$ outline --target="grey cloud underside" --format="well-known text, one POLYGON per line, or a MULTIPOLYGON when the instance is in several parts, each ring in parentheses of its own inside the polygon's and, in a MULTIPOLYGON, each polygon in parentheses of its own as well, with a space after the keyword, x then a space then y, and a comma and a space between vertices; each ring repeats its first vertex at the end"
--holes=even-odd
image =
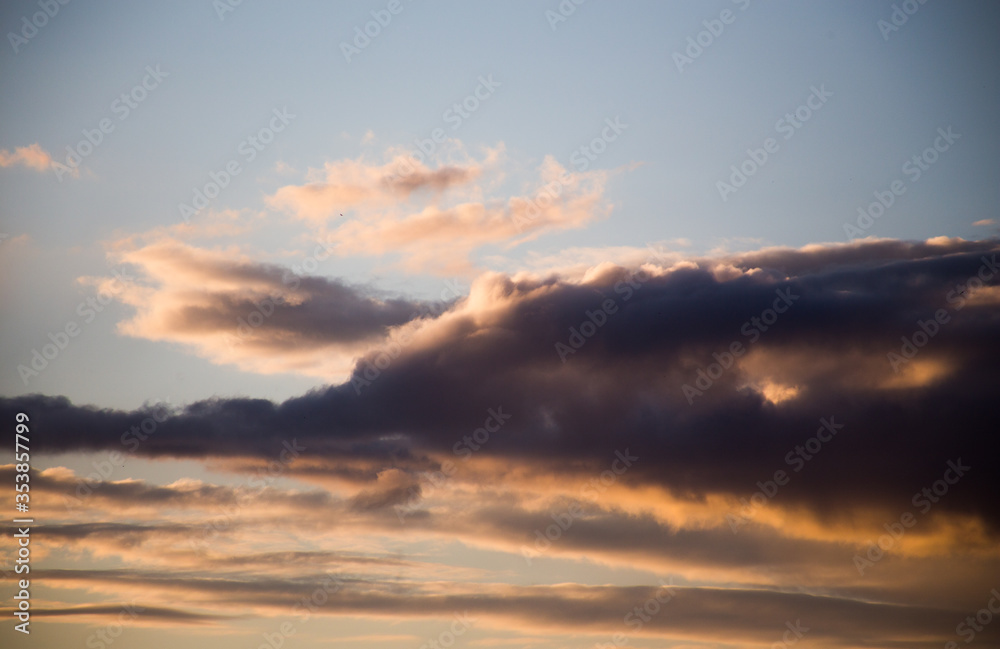
POLYGON ((426 189, 440 192, 452 186, 461 184, 466 182, 477 174, 473 171, 461 167, 448 166, 432 171, 422 172, 416 171, 396 177, 390 176, 384 179, 393 190, 401 194, 406 195, 419 190, 426 189))
MULTIPOLYGON (((623 622, 625 614, 658 595, 667 601, 657 615, 650 617, 638 634, 772 642, 786 630, 785 622, 801 621, 811 642, 848 637, 880 647, 887 641, 899 648, 925 646, 929 640, 944 641, 954 639, 954 626, 967 613, 943 608, 891 605, 834 597, 744 589, 622 587, 544 586, 502 588, 501 592, 482 591, 448 595, 432 592, 417 584, 385 584, 341 576, 341 587, 330 594, 329 600, 312 613, 322 615, 381 615, 452 618, 458 612, 494 625, 515 619, 552 628, 570 628, 583 633, 637 633, 623 622)), ((186 602, 204 598, 224 602, 238 610, 243 605, 270 607, 277 615, 287 615, 293 607, 325 584, 330 587, 329 577, 297 579, 201 577, 194 575, 184 576, 146 571, 40 570, 36 578, 69 586, 76 582, 113 584, 147 588, 151 591, 186 594, 186 602)), ((989 642, 1000 639, 1000 629, 987 627, 976 641, 989 642)))
MULTIPOLYGON (((942 476, 948 460, 960 457, 973 468, 938 507, 981 514, 995 527, 1000 520, 1000 462, 993 442, 1000 391, 1000 308, 995 301, 969 302, 955 311, 945 297, 997 255, 997 241, 933 244, 890 241, 804 251, 764 251, 730 257, 731 265, 763 269, 728 280, 717 280, 706 263, 646 281, 627 300, 614 289, 627 270, 586 286, 556 280, 508 282, 502 287, 513 305, 487 327, 459 318, 434 347, 407 350, 358 394, 349 382, 279 403, 247 399, 213 399, 196 403, 170 417, 136 452, 149 456, 278 456, 282 441, 296 438, 310 456, 326 458, 346 474, 360 461, 371 467, 355 477, 373 479, 377 467, 429 468, 426 452, 450 452, 454 443, 483 423, 488 408, 500 406, 513 416, 479 453, 519 459, 553 472, 585 464, 601 471, 622 448, 641 458, 623 480, 658 483, 695 499, 712 490, 747 495, 778 469, 789 469, 784 455, 814 434, 824 416, 846 426, 781 493, 791 503, 808 503, 832 518, 860 501, 906 511, 912 494, 942 476), (680 389, 734 341, 747 342, 740 325, 772 304, 779 287, 802 297, 751 348, 779 359, 798 354, 804 389, 798 398, 775 407, 752 389, 740 389, 742 373, 730 370, 690 406, 680 389), (917 359, 945 359, 951 368, 947 379, 916 388, 875 389, 864 383, 870 373, 844 361, 850 353, 877 360, 886 377, 894 376, 885 357, 939 308, 949 308, 951 317, 917 359), (585 345, 563 363, 553 348, 608 297, 620 307, 585 345), (825 362, 833 369, 813 372, 825 362)), ((121 449, 120 435, 149 414, 78 407, 61 398, 31 396, 0 400, 0 416, 12 418, 14 411, 27 409, 50 450, 121 449)), ((355 369, 355 377, 365 377, 364 361, 355 369)))
MULTIPOLYGON (((243 616, 232 615, 228 616, 209 614, 204 614, 175 608, 143 606, 139 609, 127 601, 121 604, 80 606, 68 608, 34 608, 31 613, 40 617, 106 616, 116 619, 124 611, 129 615, 128 611, 135 611, 137 623, 148 621, 170 622, 188 624, 203 624, 236 619, 243 616)), ((13 609, 3 612, 8 615, 12 615, 13 609)))
POLYGON ((408 322, 418 313, 442 313, 448 305, 397 299, 379 299, 363 288, 345 285, 335 280, 313 277, 293 277, 276 268, 266 267, 264 295, 246 296, 220 292, 214 295, 210 306, 192 305, 180 307, 173 315, 171 324, 176 330, 197 333, 222 332, 241 336, 240 325, 251 324, 255 335, 262 337, 268 347, 293 348, 318 344, 351 343, 380 338, 392 327, 408 322), (251 314, 264 312, 266 327, 249 319, 251 314))

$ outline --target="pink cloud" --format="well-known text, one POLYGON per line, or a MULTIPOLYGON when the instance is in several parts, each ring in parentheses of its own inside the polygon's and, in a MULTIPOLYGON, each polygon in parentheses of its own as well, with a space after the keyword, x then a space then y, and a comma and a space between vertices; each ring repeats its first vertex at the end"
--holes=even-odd
POLYGON ((16 165, 24 166, 37 171, 44 172, 53 166, 54 161, 50 154, 43 149, 37 142, 25 147, 16 147, 13 153, 6 149, 0 149, 0 167, 10 167, 16 165))

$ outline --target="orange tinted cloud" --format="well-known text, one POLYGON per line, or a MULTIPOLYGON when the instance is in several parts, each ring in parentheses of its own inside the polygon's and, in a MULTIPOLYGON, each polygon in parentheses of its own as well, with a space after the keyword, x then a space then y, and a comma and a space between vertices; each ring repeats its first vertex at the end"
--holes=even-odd
POLYGON ((424 190, 439 194, 446 190, 470 183, 479 177, 485 165, 494 164, 502 151, 502 148, 489 152, 482 163, 467 159, 459 163, 447 164, 433 170, 423 163, 405 154, 396 154, 385 164, 368 163, 362 158, 329 162, 321 169, 311 169, 307 175, 307 183, 300 185, 286 185, 267 198, 267 203, 273 208, 290 212, 298 218, 318 223, 338 219, 341 212, 353 208, 376 209, 385 208, 424 190))
MULTIPOLYGON (((24 166, 37 171, 44 172, 53 166, 54 161, 50 154, 43 149, 37 142, 25 147, 18 147, 12 152, 6 149, 0 149, 0 167, 8 167, 16 165, 24 166)), ((74 168, 71 172, 72 175, 77 175, 78 171, 74 168)))
POLYGON ((371 256, 398 255, 403 269, 448 274, 469 274, 474 271, 470 256, 476 250, 489 244, 511 248, 548 232, 581 227, 607 214, 611 207, 602 199, 610 171, 569 172, 549 155, 537 169, 537 179, 520 195, 495 195, 506 176, 502 168, 503 146, 487 151, 481 160, 470 159, 457 144, 456 160, 450 160, 433 169, 404 155, 396 155, 386 164, 370 164, 361 159, 327 163, 322 170, 311 170, 307 184, 284 186, 266 200, 271 207, 289 212, 327 233, 338 254, 371 256), (356 212, 342 219, 343 212, 350 210, 356 212), (343 222, 328 230, 334 222, 343 222))
POLYGON ((465 202, 446 207, 431 205, 420 211, 398 215, 391 212, 346 222, 333 231, 331 236, 341 254, 372 255, 400 254, 402 267, 412 271, 428 271, 447 274, 472 272, 470 253, 485 245, 494 244, 509 248, 534 239, 547 232, 582 227, 608 213, 610 207, 604 203, 603 195, 608 173, 597 171, 578 173, 568 172, 550 157, 540 167, 539 189, 528 195, 511 197, 505 201, 485 201, 465 202))
POLYGON ((135 308, 134 315, 117 327, 122 334, 154 340, 176 342, 192 346, 200 356, 258 373, 293 372, 330 379, 346 377, 358 355, 384 339, 390 328, 410 321, 421 305, 404 299, 378 297, 333 280, 299 275, 281 267, 255 262, 234 247, 202 249, 165 236, 136 247, 123 246, 112 256, 128 269, 114 278, 81 278, 82 282, 96 286, 98 291, 135 308))

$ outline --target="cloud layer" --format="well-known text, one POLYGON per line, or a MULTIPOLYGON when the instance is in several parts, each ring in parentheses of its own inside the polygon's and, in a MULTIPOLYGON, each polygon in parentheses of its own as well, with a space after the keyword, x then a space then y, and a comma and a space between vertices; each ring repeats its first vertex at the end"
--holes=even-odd
MULTIPOLYGON (((170 576, 148 558, 152 553, 200 572, 224 556, 256 576, 212 581, 219 593, 196 600, 197 616, 236 614, 210 601, 238 602, 266 616, 289 607, 307 583, 274 581, 267 552, 238 559, 251 536, 287 534, 291 511, 299 534, 358 538, 456 539, 479 551, 501 552, 531 566, 580 559, 621 567, 638 565, 681 580, 669 613, 644 624, 639 634, 682 641, 769 642, 785 621, 800 619, 829 646, 916 646, 918 639, 949 640, 964 611, 983 606, 1000 566, 1000 509, 996 502, 1000 469, 991 442, 1000 358, 997 242, 937 239, 924 242, 879 240, 698 258, 648 251, 641 265, 601 264, 577 275, 483 273, 465 298, 413 315, 418 303, 377 299, 331 280, 307 277, 275 302, 275 312, 252 338, 261 368, 294 367, 295 354, 332 355, 339 349, 359 350, 347 381, 282 403, 248 399, 210 399, 165 413, 98 410, 43 395, 0 400, 0 417, 27 410, 48 451, 127 451, 139 459, 200 458, 248 479, 242 488, 187 482, 158 485, 52 469, 33 484, 66 502, 50 537, 140 562, 139 573, 50 571, 47 579, 74 581, 115 594, 154 587, 187 594, 205 591, 201 578, 170 576), (176 540, 209 529, 214 556, 198 545, 179 551, 176 540), (141 440, 128 434, 154 415, 163 422, 141 440), (129 524, 97 522, 104 511, 128 511, 129 524), (155 518, 165 505, 183 512, 167 524, 155 518)), ((338 556, 335 544, 317 554, 288 555, 288 565, 300 567, 319 561, 352 576, 326 613, 353 616, 444 616, 458 610, 543 633, 580 629, 598 635, 622 631, 622 617, 656 589, 575 585, 526 587, 465 575, 460 592, 438 593, 428 565, 386 563, 392 555, 338 556), (402 569, 411 581, 390 586, 385 570, 402 569)), ((137 312, 126 332, 206 346, 228 321, 279 287, 280 268, 162 241, 122 260, 141 268, 155 298, 118 292, 137 312)))

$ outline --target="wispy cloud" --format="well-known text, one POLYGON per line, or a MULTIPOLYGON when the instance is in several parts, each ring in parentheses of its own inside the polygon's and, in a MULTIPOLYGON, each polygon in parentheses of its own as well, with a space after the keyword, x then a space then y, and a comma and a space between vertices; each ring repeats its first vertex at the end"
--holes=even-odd
POLYGON ((450 275, 475 273, 471 254, 486 244, 510 248, 555 231, 582 227, 607 214, 612 207, 603 199, 606 183, 613 172, 603 171, 569 172, 551 157, 546 157, 527 193, 510 196, 495 188, 506 177, 502 167, 503 153, 502 144, 477 161, 458 149, 460 161, 443 164, 433 169, 402 154, 381 165, 370 164, 361 159, 327 163, 323 169, 309 172, 316 180, 306 184, 284 186, 266 200, 271 207, 289 212, 319 228, 331 241, 338 255, 399 256, 401 266, 408 271, 436 273, 450 275), (356 212, 345 217, 343 213, 352 209, 356 212))
MULTIPOLYGON (((13 152, 6 149, 0 149, 0 167, 23 166, 36 171, 44 172, 50 169, 55 162, 49 153, 44 150, 37 142, 28 146, 16 147, 13 152)), ((77 169, 73 169, 69 171, 75 177, 79 174, 77 169)))

